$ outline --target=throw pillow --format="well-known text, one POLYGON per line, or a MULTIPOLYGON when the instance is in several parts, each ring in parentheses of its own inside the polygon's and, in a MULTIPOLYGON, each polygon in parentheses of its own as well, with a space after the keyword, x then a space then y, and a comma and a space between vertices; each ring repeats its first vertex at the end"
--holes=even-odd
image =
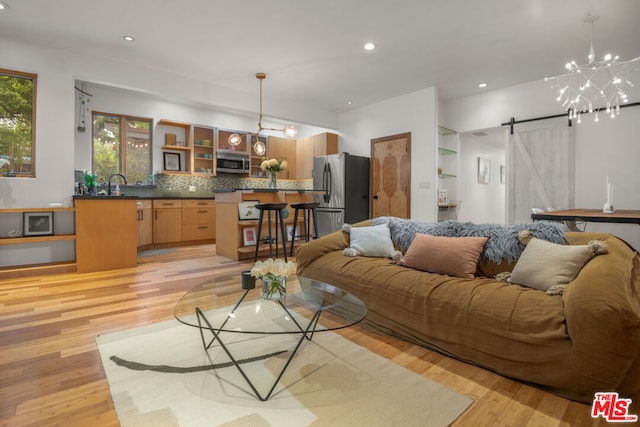
POLYGON ((553 287, 566 285, 574 279, 583 267, 595 254, 592 245, 562 245, 535 238, 532 238, 525 248, 510 275, 509 282, 545 291, 549 291, 553 287))
POLYGON ((407 250, 399 264, 419 270, 459 277, 473 279, 479 258, 488 239, 487 237, 445 237, 416 233, 413 241, 407 250))
POLYGON ((346 223, 343 227, 343 231, 350 233, 350 247, 345 249, 342 253, 346 256, 359 256, 399 258, 401 254, 395 250, 393 243, 391 239, 389 226, 385 223, 380 225, 364 227, 352 227, 346 223))

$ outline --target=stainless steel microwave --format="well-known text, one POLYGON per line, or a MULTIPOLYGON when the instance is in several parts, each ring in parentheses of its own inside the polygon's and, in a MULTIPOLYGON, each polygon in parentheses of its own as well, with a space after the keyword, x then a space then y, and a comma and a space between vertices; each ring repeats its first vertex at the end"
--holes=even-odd
POLYGON ((230 153, 225 153, 217 152, 216 168, 217 172, 236 173, 241 173, 245 174, 250 172, 250 158, 248 154, 230 153))

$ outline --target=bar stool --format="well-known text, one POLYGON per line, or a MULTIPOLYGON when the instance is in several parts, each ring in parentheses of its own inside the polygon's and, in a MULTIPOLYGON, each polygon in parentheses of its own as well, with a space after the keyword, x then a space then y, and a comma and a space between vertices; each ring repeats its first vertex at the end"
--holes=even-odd
POLYGON ((285 262, 287 261, 286 238, 284 224, 284 220, 281 211, 287 207, 287 203, 262 203, 254 206, 260 211, 258 225, 256 246, 254 258, 254 262, 257 261, 258 257, 259 248, 261 240, 261 236, 264 213, 266 210, 268 217, 268 236, 264 241, 269 243, 269 256, 272 257, 272 246, 275 242, 276 250, 276 259, 278 255, 278 226, 280 227, 281 239, 283 247, 283 251, 285 262), (275 238, 273 238, 271 230, 272 226, 271 216, 271 212, 275 212, 275 220, 276 224, 275 233, 275 238))
POLYGON ((307 202, 305 203, 301 203, 291 204, 291 207, 295 209, 293 226, 291 240, 290 256, 293 256, 294 242, 296 235, 296 229, 299 212, 302 211, 302 215, 304 228, 304 234, 305 242, 309 242, 310 238, 311 218, 313 218, 314 233, 313 238, 318 238, 318 234, 316 209, 321 203, 311 202, 307 202))

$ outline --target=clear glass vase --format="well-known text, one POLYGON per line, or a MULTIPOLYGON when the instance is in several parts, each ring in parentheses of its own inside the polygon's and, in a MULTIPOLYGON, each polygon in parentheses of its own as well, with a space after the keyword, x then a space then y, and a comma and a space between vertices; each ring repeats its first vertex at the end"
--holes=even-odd
POLYGON ((269 171, 268 174, 268 188, 271 189, 276 190, 277 188, 277 181, 276 172, 269 171))
POLYGON ((262 276, 262 298, 277 301, 284 301, 286 298, 286 277, 280 276, 262 276))

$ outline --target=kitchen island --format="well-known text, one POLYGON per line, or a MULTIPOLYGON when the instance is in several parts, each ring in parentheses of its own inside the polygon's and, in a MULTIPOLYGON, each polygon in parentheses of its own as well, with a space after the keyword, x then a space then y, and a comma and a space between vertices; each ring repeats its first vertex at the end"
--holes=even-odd
MULTIPOLYGON (((253 259, 255 251, 255 244, 245 244, 245 233, 256 235, 258 223, 256 208, 248 216, 246 211, 241 213, 239 209, 240 203, 252 202, 263 203, 285 203, 289 205, 302 202, 313 202, 313 194, 320 192, 316 190, 306 190, 284 189, 280 190, 262 189, 226 189, 216 191, 215 196, 217 208, 216 213, 216 248, 217 254, 235 260, 253 259), (248 219, 240 219, 241 216, 248 219)), ((288 215, 285 219, 285 227, 293 226, 293 208, 287 207, 288 215)), ((260 245, 260 257, 268 256, 268 245, 260 245)), ((268 235, 266 216, 263 225, 262 236, 268 235)), ((302 230, 303 224, 302 217, 298 217, 297 230, 302 230)), ((275 235, 275 226, 271 232, 275 235)), ((302 244, 298 240, 295 244, 302 244)))

